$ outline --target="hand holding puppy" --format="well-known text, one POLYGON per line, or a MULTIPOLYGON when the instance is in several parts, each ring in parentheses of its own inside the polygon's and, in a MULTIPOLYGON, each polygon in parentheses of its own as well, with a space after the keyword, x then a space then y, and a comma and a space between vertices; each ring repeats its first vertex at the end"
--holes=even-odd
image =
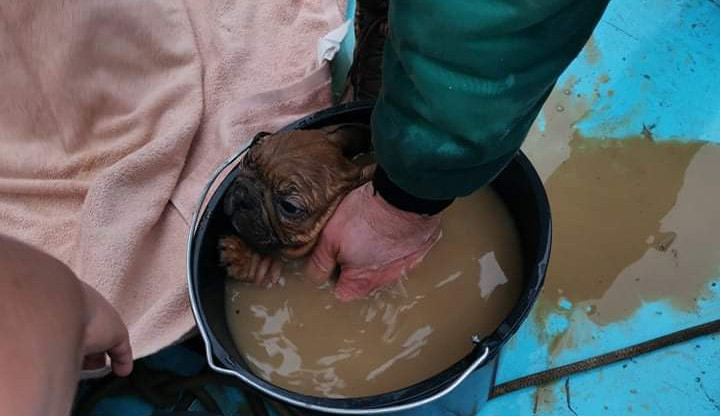
POLYGON ((307 265, 306 275, 318 281, 328 280, 338 265, 342 269, 334 292, 339 299, 346 301, 366 296, 376 289, 392 283, 408 273, 420 262, 441 236, 440 221, 440 214, 424 215, 400 210, 391 205, 375 192, 372 183, 367 183, 352 192, 342 201, 324 229, 307 265))

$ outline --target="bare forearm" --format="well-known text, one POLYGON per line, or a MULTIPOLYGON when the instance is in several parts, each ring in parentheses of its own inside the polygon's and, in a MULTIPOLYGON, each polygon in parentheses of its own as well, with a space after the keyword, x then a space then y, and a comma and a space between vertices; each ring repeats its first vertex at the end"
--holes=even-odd
POLYGON ((3 339, 0 343, 0 360, 4 367, 0 375, 0 415, 65 415, 69 413, 82 359, 81 347, 85 325, 85 308, 81 284, 67 267, 55 259, 28 246, 0 236, 0 333, 3 339))

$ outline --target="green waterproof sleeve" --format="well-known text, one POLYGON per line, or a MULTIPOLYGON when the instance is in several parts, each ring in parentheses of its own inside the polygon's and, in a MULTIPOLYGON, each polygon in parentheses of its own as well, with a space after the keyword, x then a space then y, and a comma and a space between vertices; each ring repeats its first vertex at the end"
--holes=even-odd
POLYGON ((391 0, 389 13, 390 31, 383 58, 383 87, 372 117, 373 140, 378 161, 393 183, 415 197, 429 199, 448 199, 468 194, 489 182, 517 152, 539 110, 557 79, 582 48, 607 6, 606 0, 391 0))

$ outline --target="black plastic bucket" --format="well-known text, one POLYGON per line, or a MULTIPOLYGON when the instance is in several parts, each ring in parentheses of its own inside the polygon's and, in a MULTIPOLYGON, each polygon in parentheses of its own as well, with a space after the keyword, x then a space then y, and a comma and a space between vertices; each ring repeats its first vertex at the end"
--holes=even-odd
MULTIPOLYGON (((209 193, 223 173, 245 152, 246 148, 241 150, 218 169, 206 187, 201 199, 200 207, 193 219, 189 237, 187 265, 190 295, 194 316, 206 345, 208 364, 216 371, 237 377, 261 393, 291 405, 315 412, 337 414, 410 413, 426 415, 439 414, 469 414, 484 404, 493 385, 500 349, 526 318, 542 287, 549 257, 551 242, 551 216, 545 190, 534 168, 521 151, 491 184, 508 208, 515 221, 522 242, 524 265, 524 288, 514 308, 497 329, 487 337, 473 339, 475 346, 467 356, 443 372, 412 386, 384 394, 362 398, 336 399, 306 396, 274 386, 251 372, 233 342, 226 322, 224 300, 225 271, 218 266, 217 238, 230 227, 222 211, 222 197, 238 173, 234 168, 224 177, 203 208, 209 193)), ((282 130, 318 128, 327 125, 349 122, 369 123, 372 107, 372 103, 355 103, 339 106, 307 116, 282 130)))

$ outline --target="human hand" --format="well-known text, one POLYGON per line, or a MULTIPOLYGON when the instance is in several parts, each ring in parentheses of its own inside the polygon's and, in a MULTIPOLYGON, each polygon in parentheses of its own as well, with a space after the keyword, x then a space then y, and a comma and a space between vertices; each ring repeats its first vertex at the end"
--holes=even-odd
POLYGON ((105 367, 109 356, 113 372, 119 376, 127 376, 132 371, 133 361, 128 332, 126 327, 118 313, 96 290, 82 282, 82 286, 84 303, 85 327, 81 350, 84 358, 83 363, 83 370, 91 370, 105 367))
POLYGON ((70 268, 54 257, 22 242, 0 235, 0 333, 13 335, 0 342, 0 358, 4 364, 0 377, 0 414, 44 415, 68 415, 70 411, 81 368, 92 369, 105 367, 108 354, 113 370, 120 376, 128 375, 132 368, 132 357, 126 327, 113 307, 97 292, 79 280, 70 268))
POLYGON ((336 296, 341 300, 346 301, 367 296, 374 290, 397 281, 415 267, 439 239, 441 235, 440 224, 440 214, 429 216, 402 211, 390 205, 379 195, 375 193, 372 183, 367 183, 353 191, 345 197, 325 227, 306 267, 305 275, 318 282, 327 280, 332 274, 337 264, 342 268, 335 290, 336 296))

